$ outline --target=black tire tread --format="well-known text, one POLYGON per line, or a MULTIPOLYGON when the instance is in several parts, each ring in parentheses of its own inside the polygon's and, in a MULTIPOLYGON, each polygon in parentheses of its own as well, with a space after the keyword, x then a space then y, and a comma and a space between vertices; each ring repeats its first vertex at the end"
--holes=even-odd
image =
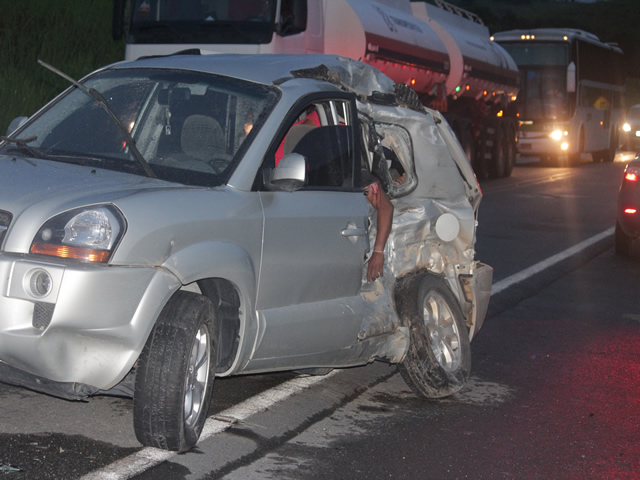
POLYGON ((441 278, 430 274, 425 274, 405 281, 409 284, 396 298, 401 322, 410 329, 411 345, 405 358, 398 366, 400 374, 409 387, 418 395, 427 398, 441 398, 455 393, 464 387, 468 380, 471 366, 470 341, 462 312, 452 293, 441 278), (460 347, 462 351, 461 359, 459 368, 453 372, 446 372, 438 363, 434 355, 424 324, 422 313, 422 304, 423 298, 430 289, 436 289, 441 296, 445 299, 455 318, 460 335, 460 347))
MULTIPOLYGON (((215 331, 212 324, 214 317, 214 307, 206 297, 190 292, 179 291, 172 297, 163 310, 146 343, 137 365, 134 398, 134 430, 139 441, 144 445, 175 451, 186 451, 197 442, 206 418, 206 406, 193 430, 185 426, 183 416, 184 386, 185 380, 184 373, 195 332, 200 325, 201 318, 207 323, 212 341, 212 367, 215 362, 215 331)), ((206 405, 210 401, 214 371, 213 366, 209 373, 210 377, 209 384, 205 397, 206 405)))

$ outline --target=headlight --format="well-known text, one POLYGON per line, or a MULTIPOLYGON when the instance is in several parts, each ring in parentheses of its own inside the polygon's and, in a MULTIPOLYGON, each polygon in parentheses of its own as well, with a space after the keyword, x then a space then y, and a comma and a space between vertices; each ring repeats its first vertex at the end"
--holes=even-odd
POLYGON ((624 132, 629 132, 631 131, 631 127, 628 123, 624 123, 622 128, 624 132))
POLYGON ((550 135, 550 136, 553 140, 560 141, 564 135, 567 135, 567 132, 563 132, 562 130, 556 129, 550 135))
POLYGON ((126 228, 126 223, 121 212, 111 205, 100 205, 75 209, 56 216, 46 222, 37 233, 30 248, 30 253, 47 255, 64 258, 69 258, 83 261, 104 263, 108 261, 120 240, 126 228))

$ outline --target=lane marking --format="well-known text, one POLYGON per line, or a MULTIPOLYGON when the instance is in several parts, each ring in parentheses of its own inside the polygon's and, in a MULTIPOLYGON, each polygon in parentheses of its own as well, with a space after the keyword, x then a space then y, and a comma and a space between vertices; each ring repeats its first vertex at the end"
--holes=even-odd
POLYGON ((610 228, 575 245, 534 265, 525 269, 498 282, 493 284, 491 294, 494 295, 501 292, 517 283, 521 282, 546 269, 570 257, 579 253, 594 244, 614 234, 615 226, 610 228))
MULTIPOLYGON (((200 437, 201 442, 212 436, 225 431, 234 424, 245 420, 257 413, 266 410, 272 406, 339 373, 339 370, 335 370, 324 376, 298 377, 283 383, 246 400, 207 419, 200 437)), ((178 453, 145 446, 140 451, 81 477, 81 480, 126 480, 168 460, 178 453)), ((583 250, 614 233, 614 226, 524 270, 493 284, 492 289, 492 295, 503 291, 509 287, 526 279, 583 250)))
MULTIPOLYGON (((252 397, 206 420, 199 442, 228 429, 235 423, 244 421, 255 414, 266 410, 276 404, 337 374, 339 370, 335 370, 323 376, 297 377, 252 397), (219 416, 223 421, 215 419, 219 416), (234 422, 229 421, 231 418, 234 422)), ((91 472, 84 476, 79 480, 125 480, 141 473, 177 455, 177 453, 163 450, 152 447, 144 447, 140 451, 119 460, 98 470, 91 472)))

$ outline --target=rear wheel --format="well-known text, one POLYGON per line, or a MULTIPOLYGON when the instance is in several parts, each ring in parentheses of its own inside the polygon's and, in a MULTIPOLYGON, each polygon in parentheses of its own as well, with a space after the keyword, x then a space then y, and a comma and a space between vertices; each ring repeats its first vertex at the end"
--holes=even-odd
POLYGON ((142 352, 137 366, 134 399, 134 427, 137 439, 144 445, 180 452, 188 450, 197 443, 207 415, 213 387, 216 355, 216 331, 213 305, 206 297, 190 292, 178 291, 170 300, 161 313, 142 352))
POLYGON ((584 131, 585 130, 581 129, 579 134, 578 141, 577 150, 575 153, 569 154, 568 159, 568 166, 578 166, 581 162, 582 153, 584 152, 584 131))
POLYGON ((437 398, 450 395, 460 390, 468 381, 471 363, 470 341, 462 312, 453 294, 442 278, 427 274, 412 279, 400 296, 404 299, 399 302, 399 311, 403 324, 409 327, 411 344, 405 359, 399 366, 399 370, 407 385, 419 395, 428 398, 437 398))
POLYGON ((616 222, 615 233, 615 250, 617 254, 625 256, 630 256, 632 252, 632 247, 633 239, 628 235, 624 231, 618 222, 616 222))

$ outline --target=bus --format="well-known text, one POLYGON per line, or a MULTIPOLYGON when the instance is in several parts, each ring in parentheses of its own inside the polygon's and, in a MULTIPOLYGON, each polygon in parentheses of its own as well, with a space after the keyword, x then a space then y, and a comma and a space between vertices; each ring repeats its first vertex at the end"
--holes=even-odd
POLYGON ((623 52, 617 45, 603 42, 595 35, 578 29, 543 28, 527 30, 514 30, 497 33, 492 36, 493 40, 503 46, 515 61, 520 71, 520 88, 516 104, 519 124, 518 152, 521 157, 535 156, 563 165, 573 165, 579 162, 583 153, 590 153, 594 162, 612 162, 620 142, 620 129, 624 121, 624 75, 623 52))

